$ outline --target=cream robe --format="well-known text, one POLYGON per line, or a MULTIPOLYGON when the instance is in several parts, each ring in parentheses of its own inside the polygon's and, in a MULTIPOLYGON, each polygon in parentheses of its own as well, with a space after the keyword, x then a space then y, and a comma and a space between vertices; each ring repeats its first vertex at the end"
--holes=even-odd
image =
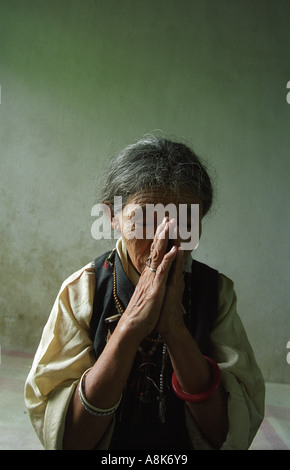
MULTIPOLYGON (((63 436, 67 409, 71 398, 83 372, 95 363, 93 344, 90 338, 90 321, 92 316, 95 287, 95 276, 93 261, 69 277, 62 285, 42 334, 41 340, 25 385, 25 402, 29 412, 31 421, 38 436, 45 449, 62 449, 63 436)), ((213 348, 213 357, 218 363, 221 370, 222 385, 228 394, 228 412, 229 428, 227 437, 221 449, 228 450, 248 449, 263 419, 265 389, 263 377, 255 359, 254 354, 236 309, 236 297, 232 280, 219 273, 218 296, 218 315, 211 334, 211 341, 213 348)), ((200 431, 186 405, 185 404, 186 423, 194 449, 213 449, 200 431)), ((128 261, 126 249, 120 238, 116 245, 124 270, 135 286, 138 281, 139 276, 128 261)), ((114 419, 96 448, 99 450, 108 449, 114 426, 114 419)), ((191 258, 186 269, 191 265, 191 258)))

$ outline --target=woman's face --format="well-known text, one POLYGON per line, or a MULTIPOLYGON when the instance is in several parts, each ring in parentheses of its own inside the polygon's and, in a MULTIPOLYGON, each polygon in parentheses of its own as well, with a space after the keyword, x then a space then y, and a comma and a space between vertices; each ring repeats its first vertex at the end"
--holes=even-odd
MULTIPOLYGON (((140 274, 146 266, 146 261, 150 254, 150 249, 157 226, 162 222, 164 215, 171 217, 175 215, 173 208, 175 207, 177 212, 176 228, 175 232, 174 239, 169 240, 169 244, 180 246, 182 239, 180 236, 181 231, 179 226, 180 222, 184 223, 184 218, 189 233, 192 222, 191 217, 191 204, 199 204, 199 237, 201 232, 201 226, 202 208, 200 203, 195 196, 185 190, 178 195, 174 194, 169 194, 165 196, 157 189, 145 191, 136 194, 130 198, 120 214, 111 220, 114 228, 121 230, 122 236, 126 246, 131 263, 140 274), (156 210, 154 210, 153 206, 148 208, 148 204, 154 205, 161 204, 166 210, 165 214, 161 210, 158 214, 163 214, 162 219, 158 219, 156 210), (187 213, 183 211, 184 216, 180 217, 179 204, 187 205, 187 213)), ((192 250, 184 250, 184 262, 192 250)))

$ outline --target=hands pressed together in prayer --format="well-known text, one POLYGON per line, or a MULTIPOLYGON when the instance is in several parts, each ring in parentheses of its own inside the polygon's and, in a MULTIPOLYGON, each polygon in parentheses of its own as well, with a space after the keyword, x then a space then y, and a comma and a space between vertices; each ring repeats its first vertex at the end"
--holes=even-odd
MULTIPOLYGON (((184 289, 183 268, 186 257, 190 253, 182 251, 179 247, 175 245, 167 252, 167 248, 169 240, 169 234, 176 230, 176 223, 175 219, 164 218, 163 222, 157 228, 154 239, 151 245, 148 263, 141 275, 132 297, 120 321, 129 325, 135 330, 136 334, 141 341, 154 330, 158 332, 166 342, 168 335, 177 333, 181 328, 185 327, 183 320, 182 299, 184 289)), ((177 237, 175 242, 179 243, 177 237)))

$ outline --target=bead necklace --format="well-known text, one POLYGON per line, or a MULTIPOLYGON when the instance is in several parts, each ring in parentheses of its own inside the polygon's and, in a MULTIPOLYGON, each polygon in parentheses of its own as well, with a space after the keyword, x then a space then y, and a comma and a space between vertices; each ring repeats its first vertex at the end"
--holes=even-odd
POLYGON ((119 315, 121 316, 124 312, 124 310, 121 304, 121 303, 118 298, 116 288, 116 265, 114 262, 113 280, 113 294, 116 307, 119 315))

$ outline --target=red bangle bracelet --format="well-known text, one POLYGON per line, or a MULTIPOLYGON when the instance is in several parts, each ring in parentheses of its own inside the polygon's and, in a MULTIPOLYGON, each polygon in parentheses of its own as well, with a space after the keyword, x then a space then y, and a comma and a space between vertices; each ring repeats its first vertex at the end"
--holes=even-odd
POLYGON ((213 377, 212 382, 209 388, 205 391, 201 393, 195 394, 189 394, 183 391, 180 386, 177 379, 175 372, 173 372, 172 377, 172 387, 175 394, 181 399, 188 402, 197 403, 204 401, 210 398, 214 393, 217 389, 220 383, 220 370, 217 363, 212 359, 206 356, 203 357, 209 362, 211 368, 213 377))

